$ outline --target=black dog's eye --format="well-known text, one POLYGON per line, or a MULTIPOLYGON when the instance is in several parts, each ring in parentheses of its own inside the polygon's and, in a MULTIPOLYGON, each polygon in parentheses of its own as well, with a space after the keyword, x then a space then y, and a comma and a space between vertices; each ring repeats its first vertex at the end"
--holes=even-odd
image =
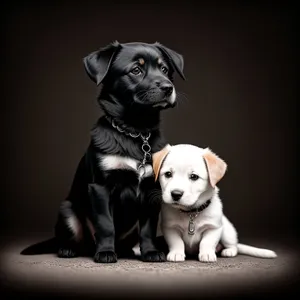
POLYGON ((168 171, 164 174, 166 178, 171 178, 172 177, 172 173, 169 171, 168 171))
POLYGON ((166 74, 168 73, 168 68, 164 66, 161 66, 161 71, 166 74))
POLYGON ((191 180, 195 181, 199 179, 199 176, 195 174, 191 174, 190 177, 191 180))
POLYGON ((140 75, 142 73, 140 68, 138 67, 136 67, 132 69, 131 72, 132 74, 136 75, 140 75))

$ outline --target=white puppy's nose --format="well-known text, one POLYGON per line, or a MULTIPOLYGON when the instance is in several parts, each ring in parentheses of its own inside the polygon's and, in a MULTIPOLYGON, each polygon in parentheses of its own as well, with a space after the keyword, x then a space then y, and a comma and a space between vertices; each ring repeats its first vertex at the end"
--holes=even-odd
POLYGON ((171 195, 173 200, 175 201, 179 201, 182 196, 182 195, 185 193, 181 190, 176 189, 176 190, 171 191, 171 195))

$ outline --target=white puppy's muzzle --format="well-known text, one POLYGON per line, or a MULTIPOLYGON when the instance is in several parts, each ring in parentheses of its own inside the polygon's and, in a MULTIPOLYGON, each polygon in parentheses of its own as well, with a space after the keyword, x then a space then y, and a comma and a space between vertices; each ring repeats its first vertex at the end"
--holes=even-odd
POLYGON ((170 192, 172 200, 175 202, 178 202, 182 197, 184 193, 184 191, 179 189, 175 189, 170 192))

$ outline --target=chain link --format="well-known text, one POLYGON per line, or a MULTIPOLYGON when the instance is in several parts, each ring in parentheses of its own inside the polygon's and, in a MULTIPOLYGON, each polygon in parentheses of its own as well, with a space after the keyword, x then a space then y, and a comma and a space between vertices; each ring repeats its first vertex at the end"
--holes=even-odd
POLYGON ((151 133, 148 133, 147 137, 142 134, 141 133, 141 137, 143 141, 142 148, 141 146, 143 153, 144 151, 144 156, 142 161, 138 167, 138 169, 140 172, 142 168, 143 170, 143 174, 140 176, 143 176, 145 172, 145 166, 148 160, 150 163, 151 159, 151 147, 148 142, 149 139, 151 135, 151 133))

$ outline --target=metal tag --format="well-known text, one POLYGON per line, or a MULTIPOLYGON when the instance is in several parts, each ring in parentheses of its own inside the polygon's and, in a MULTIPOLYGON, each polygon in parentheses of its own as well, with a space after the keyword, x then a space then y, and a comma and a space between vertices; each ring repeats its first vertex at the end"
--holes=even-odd
POLYGON ((194 235, 195 231, 195 226, 193 220, 189 220, 188 230, 188 234, 190 235, 194 235))

